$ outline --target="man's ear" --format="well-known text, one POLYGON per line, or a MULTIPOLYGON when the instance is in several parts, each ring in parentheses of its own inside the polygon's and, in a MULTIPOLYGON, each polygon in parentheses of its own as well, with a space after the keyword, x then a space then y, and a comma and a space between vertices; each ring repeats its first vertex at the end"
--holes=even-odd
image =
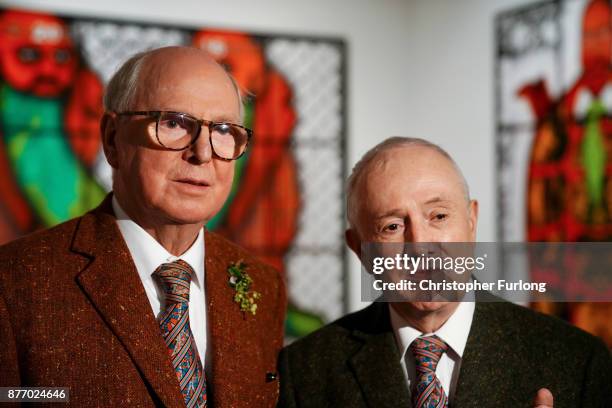
POLYGON ((361 240, 359 237, 357 232, 354 229, 350 228, 345 231, 345 239, 348 246, 358 257, 361 260, 361 240))
POLYGON ((104 153, 108 162, 112 168, 116 169, 118 166, 118 162, 116 142, 117 127, 116 123, 117 117, 115 113, 105 112, 100 123, 100 129, 104 153))
POLYGON ((468 209, 469 213, 469 223, 471 239, 472 241, 476 241, 477 226, 478 216, 479 205, 477 200, 470 200, 468 209))

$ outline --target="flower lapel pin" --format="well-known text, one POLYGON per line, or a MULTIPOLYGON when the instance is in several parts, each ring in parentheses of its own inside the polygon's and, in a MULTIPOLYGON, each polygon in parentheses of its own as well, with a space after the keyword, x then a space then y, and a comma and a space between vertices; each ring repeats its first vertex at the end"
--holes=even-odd
POLYGON ((253 281, 246 271, 247 266, 242 260, 231 263, 228 268, 229 280, 229 285, 235 290, 234 298, 234 302, 238 304, 242 312, 248 312, 255 316, 257 309, 257 305, 256 300, 261 299, 261 294, 258 292, 249 290, 253 281))

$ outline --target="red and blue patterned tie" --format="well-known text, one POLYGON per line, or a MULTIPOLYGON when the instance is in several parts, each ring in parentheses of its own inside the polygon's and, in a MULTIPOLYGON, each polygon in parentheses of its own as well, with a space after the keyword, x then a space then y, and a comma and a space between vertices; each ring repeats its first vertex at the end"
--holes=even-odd
POLYGON ((189 293, 191 278, 194 271, 188 263, 181 259, 171 263, 166 263, 157 268, 153 275, 157 278, 161 288, 165 294, 165 308, 158 318, 162 336, 166 342, 187 408, 198 407, 206 407, 207 403, 205 374, 203 368, 189 324, 189 293))
POLYGON ((415 359, 416 372, 415 391, 412 397, 414 408, 448 408, 448 399, 440 381, 435 374, 436 368, 441 356, 448 348, 446 344, 441 339, 435 336, 420 337, 414 340, 410 347, 415 359))

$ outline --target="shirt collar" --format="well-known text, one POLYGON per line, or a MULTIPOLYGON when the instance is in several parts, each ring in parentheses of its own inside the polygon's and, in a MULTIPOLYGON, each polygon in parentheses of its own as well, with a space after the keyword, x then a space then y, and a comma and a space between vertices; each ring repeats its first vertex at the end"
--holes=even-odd
POLYGON ((195 274, 192 278, 193 282, 201 288, 204 281, 204 258, 205 252, 203 227, 200 230, 196 239, 189 249, 179 256, 175 256, 170 253, 157 241, 139 225, 130 218, 121 207, 113 195, 112 204, 118 226, 131 254, 141 279, 147 280, 151 279, 151 275, 161 264, 175 261, 181 259, 188 263, 194 270, 195 274))
POLYGON ((391 324, 393 329, 397 345, 401 355, 402 360, 408 348, 415 339, 423 335, 436 335, 442 340, 461 358, 465 348, 472 323, 475 306, 473 301, 467 302, 460 302, 457 308, 449 318, 438 330, 433 333, 423 333, 409 325, 403 317, 389 304, 391 324))

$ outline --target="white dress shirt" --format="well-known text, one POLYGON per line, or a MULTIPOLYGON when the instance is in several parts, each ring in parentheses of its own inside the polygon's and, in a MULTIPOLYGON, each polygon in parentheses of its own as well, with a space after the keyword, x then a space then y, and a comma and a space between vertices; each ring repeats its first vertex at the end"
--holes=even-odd
POLYGON ((195 241, 187 251, 178 257, 171 254, 140 226, 129 218, 113 196, 112 203, 118 226, 130 252, 150 303, 153 313, 156 318, 161 314, 164 294, 153 279, 152 274, 161 264, 175 261, 181 259, 188 263, 196 271, 191 281, 189 299, 189 320, 191 329, 202 364, 204 365, 207 343, 205 295, 204 284, 205 280, 204 259, 205 252, 204 241, 204 232, 202 228, 195 241))
POLYGON ((389 304, 391 323, 401 358, 400 363, 406 377, 409 389, 414 392, 410 385, 416 380, 416 371, 414 354, 408 348, 414 340, 423 335, 425 336, 436 335, 448 345, 447 351, 443 353, 436 368, 436 376, 440 381, 451 403, 453 401, 462 358, 471 326, 476 303, 472 302, 460 302, 458 307, 445 323, 436 331, 432 333, 423 333, 409 325, 401 315, 389 304))

